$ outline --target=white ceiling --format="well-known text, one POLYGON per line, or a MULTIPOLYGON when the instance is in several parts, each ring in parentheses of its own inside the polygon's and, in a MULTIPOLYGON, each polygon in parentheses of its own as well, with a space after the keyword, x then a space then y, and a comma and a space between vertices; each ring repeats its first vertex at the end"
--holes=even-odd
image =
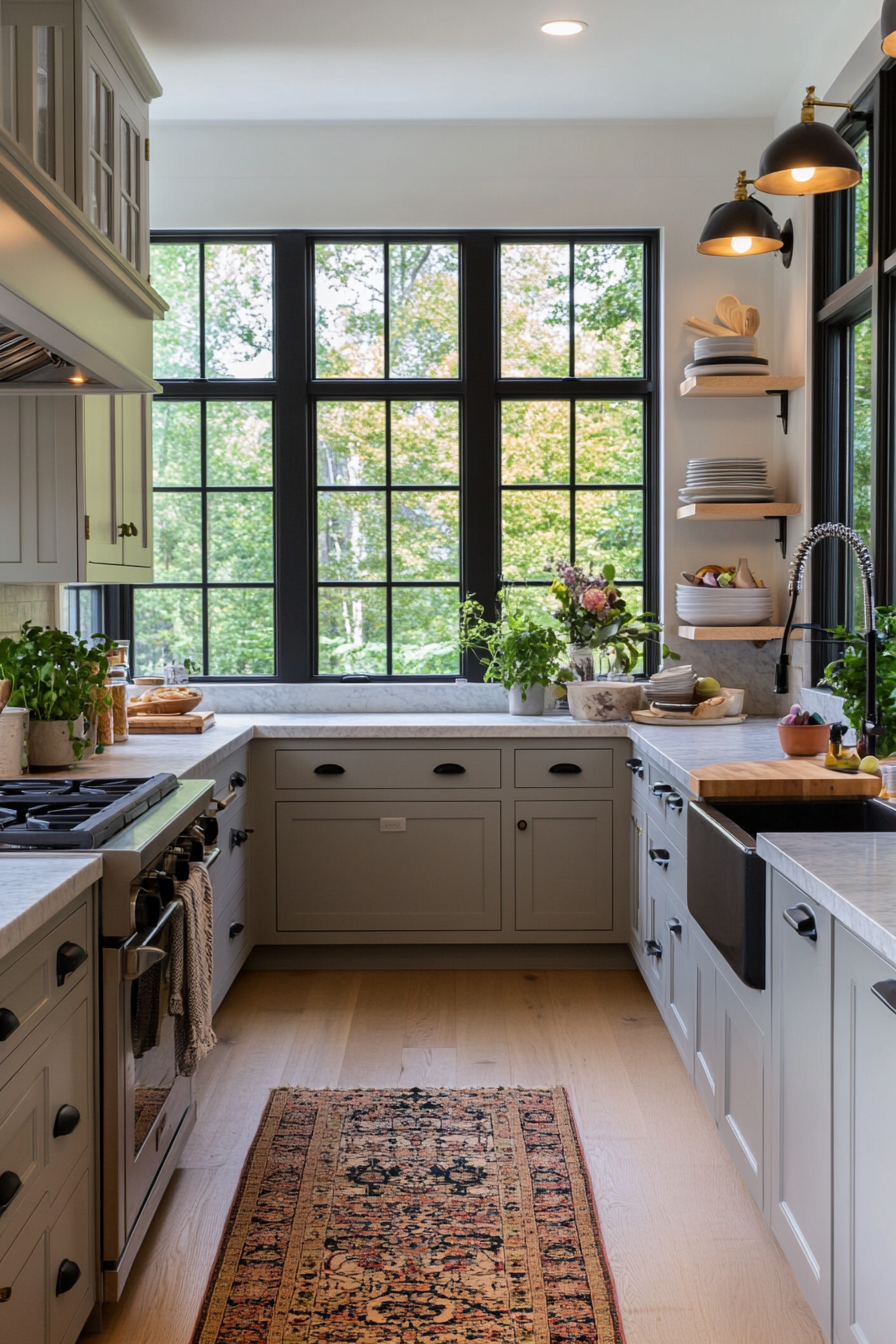
POLYGON ((844 61, 867 31, 868 0, 253 0, 119 0, 166 92, 153 108, 153 117, 169 120, 272 120, 772 117, 792 90, 813 50, 842 28, 846 10, 856 16, 855 43, 843 53, 844 61), (539 32, 542 21, 563 17, 583 18, 590 27, 577 38, 554 39, 539 32))

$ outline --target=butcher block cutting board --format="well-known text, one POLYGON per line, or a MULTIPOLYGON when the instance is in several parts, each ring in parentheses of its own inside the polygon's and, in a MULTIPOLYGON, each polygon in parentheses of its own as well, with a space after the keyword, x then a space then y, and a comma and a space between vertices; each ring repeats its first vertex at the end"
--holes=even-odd
POLYGON ((151 734, 175 734, 188 733, 199 734, 210 728, 214 723, 214 711, 196 711, 178 715, 150 714, 131 715, 128 719, 129 731, 130 735, 151 734))
POLYGON ((690 787, 692 792, 706 800, 744 798, 796 799, 877 796, 881 787, 880 776, 861 772, 841 773, 825 768, 822 756, 753 762, 735 762, 704 766, 690 772, 690 787))

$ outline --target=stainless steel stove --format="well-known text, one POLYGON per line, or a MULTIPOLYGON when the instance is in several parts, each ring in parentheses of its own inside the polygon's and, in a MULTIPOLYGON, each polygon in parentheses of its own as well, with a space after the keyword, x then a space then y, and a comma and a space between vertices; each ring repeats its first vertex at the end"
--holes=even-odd
POLYGON ((100 1002, 101 1048, 102 1243, 104 1300, 117 1302, 136 1255, 196 1121, 192 1079, 176 1074, 173 1019, 165 1012, 170 923, 181 908, 175 884, 189 875, 191 863, 213 864, 217 856, 215 813, 234 796, 212 802, 212 781, 180 781, 171 773, 145 778, 0 780, 0 849, 22 853, 66 849, 99 851, 103 861, 99 917, 101 960, 100 1002))

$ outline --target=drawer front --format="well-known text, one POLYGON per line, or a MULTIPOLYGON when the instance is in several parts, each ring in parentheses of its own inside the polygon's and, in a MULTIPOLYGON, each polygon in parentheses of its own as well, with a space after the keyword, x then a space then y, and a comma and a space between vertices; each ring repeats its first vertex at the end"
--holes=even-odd
POLYGON ((17 1179, 20 1183, 16 1193, 6 1196, 9 1201, 0 1215, 0 1255, 5 1251, 24 1225, 45 1188, 45 1175, 49 1129, 47 1121, 47 1089, 44 1069, 36 1067, 19 1071, 3 1090, 0 1099, 4 1111, 0 1124, 0 1173, 6 1174, 6 1180, 17 1179))
POLYGON ((50 1230, 49 1286, 50 1314, 50 1339, 53 1344, 70 1339, 75 1339, 95 1300, 94 1243, 91 1192, 92 1173, 87 1169, 50 1230), (66 1262, 72 1262, 80 1271, 76 1281, 69 1289, 59 1282, 60 1268, 66 1262))
POLYGON ((515 754, 515 784, 517 788, 573 787, 610 788, 613 784, 613 752, 609 749, 571 749, 561 747, 554 749, 516 749, 515 754))
POLYGON ((244 890, 238 892, 236 897, 216 920, 214 934, 214 998, 217 1005, 223 997, 229 984, 231 969, 246 950, 251 938, 249 923, 248 895, 244 890))
POLYGON ((5 1255, 0 1255, 0 1289, 5 1300, 0 1301, 0 1339, 18 1344, 46 1344, 48 1333, 49 1296, 47 1290, 49 1239, 47 1228, 50 1201, 46 1197, 35 1211, 20 1235, 5 1255))
POLYGON ((248 765, 249 756, 248 751, 244 749, 216 767, 213 773, 215 785, 214 794, 215 798, 225 798, 231 790, 235 791, 236 797, 231 805, 235 807, 239 801, 244 800, 247 793, 249 772, 248 765), (247 781, 242 784, 232 777, 236 774, 243 775, 247 781))
POLYGON ((249 814, 247 806, 232 805, 218 813, 218 837, 216 844, 221 853, 209 871, 215 893, 226 893, 248 862, 254 836, 252 829, 248 826, 249 814))
POLYGON ((682 852, 686 852, 687 842, 687 812, 689 793, 670 779, 668 773, 650 762, 647 774, 649 803, 655 817, 660 817, 682 852))
POLYGON ((7 1038, 0 1043, 0 1066, 27 1035, 74 986, 87 979, 91 965, 90 957, 65 978, 61 986, 57 984, 57 953, 64 943, 72 942, 89 952, 91 945, 88 923, 88 908, 86 904, 81 906, 26 953, 7 963, 0 975, 0 1032, 7 1038))
POLYGON ((657 823, 652 816, 648 815, 647 822, 648 826, 647 867, 649 884, 661 881, 670 888, 678 904, 687 910, 687 865, 685 857, 671 837, 667 829, 657 823))
POLYGON ((277 912, 280 931, 480 930, 500 928, 500 802, 427 802, 416 799, 391 799, 387 802, 276 803, 277 912))
POLYGON ((501 784, 501 754, 499 750, 470 750, 450 746, 434 750, 326 750, 282 749, 276 752, 275 787, 310 789, 388 789, 421 788, 442 789, 499 788, 501 784))

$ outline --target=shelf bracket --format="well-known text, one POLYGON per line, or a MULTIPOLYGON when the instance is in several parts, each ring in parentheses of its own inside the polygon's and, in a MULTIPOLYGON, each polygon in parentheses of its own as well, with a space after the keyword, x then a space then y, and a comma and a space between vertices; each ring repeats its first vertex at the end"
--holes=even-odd
POLYGON ((776 396, 780 398, 780 409, 777 417, 781 420, 784 435, 787 435, 788 429, 789 401, 789 390, 780 390, 766 389, 766 395, 771 396, 776 396))
POLYGON ((775 543, 780 545, 782 557, 786 559, 787 551, 787 516, 783 515, 765 514, 766 520, 777 521, 779 529, 779 534, 775 539, 775 543))

